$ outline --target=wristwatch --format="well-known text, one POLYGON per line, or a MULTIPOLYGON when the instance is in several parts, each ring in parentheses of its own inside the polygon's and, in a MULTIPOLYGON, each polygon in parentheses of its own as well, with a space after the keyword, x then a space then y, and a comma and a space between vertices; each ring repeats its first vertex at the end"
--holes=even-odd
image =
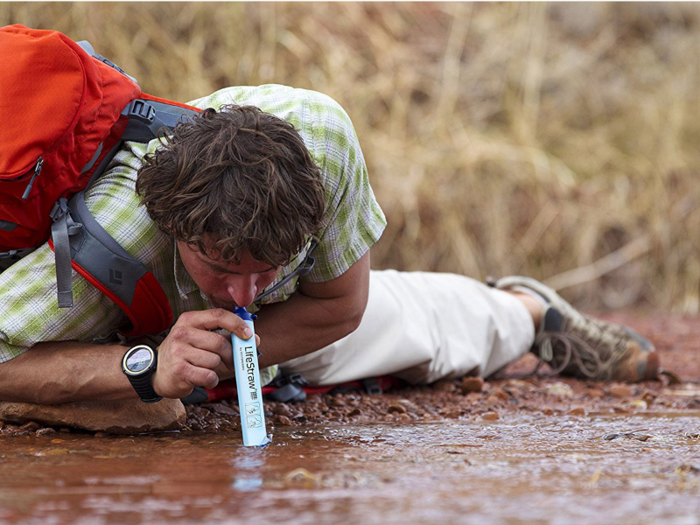
POLYGON ((157 354, 155 349, 148 345, 140 344, 130 348, 124 355, 122 362, 122 369, 142 401, 148 403, 160 401, 163 398, 157 394, 153 388, 152 383, 152 378, 157 366, 157 354))

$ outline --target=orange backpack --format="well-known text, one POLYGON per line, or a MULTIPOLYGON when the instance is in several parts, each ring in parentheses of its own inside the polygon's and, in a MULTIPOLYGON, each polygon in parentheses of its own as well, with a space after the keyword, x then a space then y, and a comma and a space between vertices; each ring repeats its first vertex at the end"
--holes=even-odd
POLYGON ((115 302, 128 316, 133 326, 124 334, 130 336, 165 331, 172 323, 172 312, 166 296, 156 279, 144 265, 129 255, 92 217, 84 203, 83 190, 102 173, 125 141, 149 142, 162 127, 172 128, 178 121, 199 111, 195 108, 144 94, 134 79, 109 60, 96 54, 88 42, 77 43, 57 31, 28 29, 20 24, 0 28, 0 272, 48 240, 56 254, 58 307, 72 307, 72 267, 115 302))

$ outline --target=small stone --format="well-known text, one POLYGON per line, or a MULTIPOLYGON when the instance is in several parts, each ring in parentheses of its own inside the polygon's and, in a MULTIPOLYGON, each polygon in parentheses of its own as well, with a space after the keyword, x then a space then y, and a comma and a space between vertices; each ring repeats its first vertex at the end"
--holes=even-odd
POLYGON ((646 400, 639 399, 638 400, 634 400, 629 403, 629 405, 630 409, 635 410, 646 410, 648 407, 646 400))
POLYGON ((496 412, 487 412, 481 415, 482 419, 486 421, 494 421, 499 419, 500 417, 498 413, 496 412))
POLYGON ((605 396, 605 394, 603 390, 596 388, 592 388, 587 391, 588 396, 592 398, 601 398, 605 396))
POLYGON ((654 393, 647 391, 641 396, 641 399, 645 401, 647 404, 647 406, 651 405, 655 400, 657 396, 654 393))
POLYGON ((342 407, 346 406, 346 402, 342 397, 336 396, 331 398, 329 405, 331 406, 338 407, 342 407))
POLYGON ((403 406, 399 405, 393 405, 389 406, 387 411, 391 414, 394 413, 402 414, 406 413, 406 409, 403 406))
POLYGON ((500 400, 503 401, 508 401, 512 398, 511 397, 507 392, 500 388, 497 388, 492 391, 491 396, 491 397, 495 397, 500 400))
POLYGON ((609 392, 612 396, 620 398, 627 397, 631 396, 633 392, 633 388, 629 385, 624 385, 614 385, 609 388, 609 392))
MULTIPOLYGON (((95 438, 101 438, 105 437, 106 434, 101 432, 97 432, 92 436, 95 438)), ((63 442, 63 440, 52 440, 52 442, 56 441, 60 441, 63 442)))
POLYGON ((553 409, 547 407, 543 409, 542 410, 542 414, 548 416, 550 416, 554 414, 554 413, 553 409))
POLYGON ((232 408, 221 403, 215 403, 210 405, 211 410, 216 413, 223 415, 235 416, 239 416, 239 412, 233 409, 232 408))
POLYGON ((568 384, 557 382, 547 386, 546 391, 547 395, 556 396, 562 398, 568 398, 573 397, 574 393, 572 388, 568 384))
POLYGON ((292 426, 292 422, 287 416, 281 415, 277 417, 278 423, 283 426, 292 426))
POLYGON ((46 428, 42 428, 37 430, 36 432, 36 436, 41 437, 41 436, 52 435, 56 434, 56 430, 52 428, 48 427, 46 428))
POLYGON ((573 416, 585 416, 586 412, 585 408, 581 407, 576 407, 571 409, 568 413, 568 415, 573 416))
POLYGON ((281 403, 274 408, 273 411, 274 414, 290 417, 292 413, 288 405, 283 403, 281 403))
POLYGON ((348 415, 350 417, 355 417, 360 416, 362 415, 362 411, 358 408, 354 408, 348 415))
POLYGON ((450 393, 455 391, 456 387, 453 380, 442 379, 432 384, 432 388, 437 391, 450 393))
POLYGON ((465 377, 462 381, 461 387, 462 393, 466 395, 466 394, 476 392, 482 392, 484 384, 484 380, 480 377, 465 377))
POLYGON ((27 423, 21 426, 20 425, 20 430, 25 431, 34 432, 40 428, 40 425, 33 421, 31 421, 27 423))
POLYGON ((65 442, 65 440, 61 439, 52 439, 51 442, 53 444, 60 444, 65 442))

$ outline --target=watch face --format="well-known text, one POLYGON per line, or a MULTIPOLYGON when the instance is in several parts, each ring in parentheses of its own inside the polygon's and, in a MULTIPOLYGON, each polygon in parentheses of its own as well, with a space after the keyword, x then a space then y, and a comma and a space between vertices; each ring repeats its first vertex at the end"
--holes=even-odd
POLYGON ((136 374, 147 368, 151 363, 153 359, 153 352, 147 347, 144 346, 140 347, 136 347, 125 359, 124 365, 127 372, 134 374, 136 374))

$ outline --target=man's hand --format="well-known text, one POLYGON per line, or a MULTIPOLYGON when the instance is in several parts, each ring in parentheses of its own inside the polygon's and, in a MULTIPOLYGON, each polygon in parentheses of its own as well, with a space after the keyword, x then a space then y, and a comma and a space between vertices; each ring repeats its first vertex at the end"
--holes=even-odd
POLYGON ((158 365, 153 377, 153 386, 158 395, 169 398, 180 398, 189 395, 195 386, 214 388, 220 380, 218 372, 222 372, 222 368, 229 371, 233 369, 232 349, 229 337, 210 331, 223 328, 243 339, 249 339, 252 335, 250 329, 244 321, 232 312, 222 309, 186 312, 180 316, 168 335, 158 349, 158 365))

